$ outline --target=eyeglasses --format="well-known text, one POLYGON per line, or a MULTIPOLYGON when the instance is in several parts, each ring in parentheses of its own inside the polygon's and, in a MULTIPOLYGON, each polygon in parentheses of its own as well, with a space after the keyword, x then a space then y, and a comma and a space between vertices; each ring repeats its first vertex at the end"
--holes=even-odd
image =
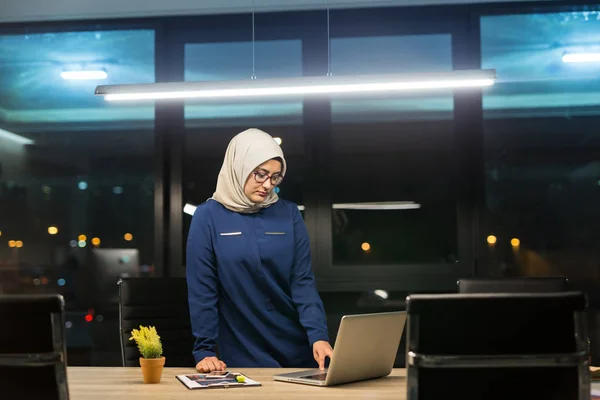
POLYGON ((279 173, 278 173, 271 175, 265 172, 258 170, 260 171, 253 171, 254 178, 257 183, 262 183, 266 182, 266 180, 270 178, 271 183, 274 187, 275 186, 279 185, 282 181, 283 180, 283 176, 279 173))

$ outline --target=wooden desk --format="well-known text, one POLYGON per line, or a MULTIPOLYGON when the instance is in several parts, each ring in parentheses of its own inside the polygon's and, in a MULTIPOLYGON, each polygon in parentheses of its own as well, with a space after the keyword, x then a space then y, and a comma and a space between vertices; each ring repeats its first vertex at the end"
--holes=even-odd
POLYGON ((404 369, 395 369, 389 377, 331 387, 315 387, 307 385, 273 381, 273 375, 284 372, 291 372, 295 370, 269 369, 237 369, 233 372, 241 372, 261 383, 262 387, 256 387, 221 389, 207 389, 189 390, 175 378, 175 375, 195 373, 194 369, 178 368, 164 368, 161 384, 143 384, 140 368, 110 367, 68 367, 68 376, 70 396, 71 400, 114 400, 125 399, 130 400, 177 399, 258 399, 262 400, 281 399, 307 399, 311 400, 324 399, 387 399, 402 400, 406 398, 406 374, 404 369))

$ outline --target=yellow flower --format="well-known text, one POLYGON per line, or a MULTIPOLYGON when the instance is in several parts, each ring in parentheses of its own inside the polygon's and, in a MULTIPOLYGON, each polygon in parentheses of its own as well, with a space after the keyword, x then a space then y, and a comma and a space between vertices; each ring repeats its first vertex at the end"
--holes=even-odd
POLYGON ((143 358, 151 359, 152 358, 161 358, 163 349, 161 341, 155 327, 151 326, 148 327, 140 326, 140 329, 132 329, 130 340, 135 340, 139 350, 143 358))

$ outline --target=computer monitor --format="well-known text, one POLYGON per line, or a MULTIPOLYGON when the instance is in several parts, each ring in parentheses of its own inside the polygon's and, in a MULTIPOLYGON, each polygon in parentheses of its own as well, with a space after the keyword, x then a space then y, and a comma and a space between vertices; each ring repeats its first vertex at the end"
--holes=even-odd
POLYGON ((92 261, 91 265, 94 278, 95 292, 95 301, 96 307, 107 306, 118 304, 119 294, 117 282, 120 278, 129 277, 138 277, 140 269, 139 254, 138 249, 126 248, 117 249, 111 248, 105 248, 101 249, 92 249, 92 261))

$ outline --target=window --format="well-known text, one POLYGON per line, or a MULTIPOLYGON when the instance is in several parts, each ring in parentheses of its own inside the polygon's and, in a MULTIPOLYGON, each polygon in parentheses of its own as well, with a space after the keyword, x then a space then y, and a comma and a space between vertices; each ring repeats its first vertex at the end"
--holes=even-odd
POLYGON ((571 62, 597 59, 600 52, 600 9, 589 8, 580 12, 487 16, 481 19, 482 66, 497 69, 498 84, 484 96, 487 224, 487 230, 481 240, 495 273, 509 275, 566 275, 574 285, 587 285, 598 279, 600 223, 600 101, 600 71, 598 62, 571 62))
MULTIPOLYGON (((187 101, 185 107, 185 126, 186 130, 183 178, 183 200, 187 207, 185 213, 193 215, 194 206, 203 202, 212 196, 215 189, 218 175, 228 143, 238 133, 249 128, 259 128, 270 134, 280 142, 288 165, 288 171, 284 180, 278 188, 280 197, 293 201, 302 206, 302 189, 304 174, 303 108, 301 100, 273 102, 253 99, 241 101, 187 101)), ((254 73, 257 79, 293 77, 302 76, 302 40, 263 40, 255 42, 255 62, 253 70, 252 41, 185 44, 185 81, 222 80, 239 80, 250 79, 254 73)), ((185 248, 191 216, 186 214, 183 224, 185 248)))
POLYGON ((93 95, 97 84, 144 83, 154 82, 154 30, 128 30, 119 31, 69 32, 0 36, 0 293, 63 293, 68 309, 82 312, 77 321, 82 322, 89 308, 95 308, 96 315, 117 310, 117 280, 120 274, 151 274, 153 270, 154 227, 154 151, 153 147, 154 105, 112 105, 93 95), (118 249, 107 255, 107 249, 118 249))
MULTIPOLYGON (((333 185, 333 262, 337 265, 364 264, 439 264, 457 262, 457 235, 453 121, 453 95, 450 90, 416 95, 373 96, 332 101, 333 185)), ((331 43, 332 65, 332 74, 372 74, 451 71, 452 67, 451 35, 435 35, 334 38, 331 43)))

